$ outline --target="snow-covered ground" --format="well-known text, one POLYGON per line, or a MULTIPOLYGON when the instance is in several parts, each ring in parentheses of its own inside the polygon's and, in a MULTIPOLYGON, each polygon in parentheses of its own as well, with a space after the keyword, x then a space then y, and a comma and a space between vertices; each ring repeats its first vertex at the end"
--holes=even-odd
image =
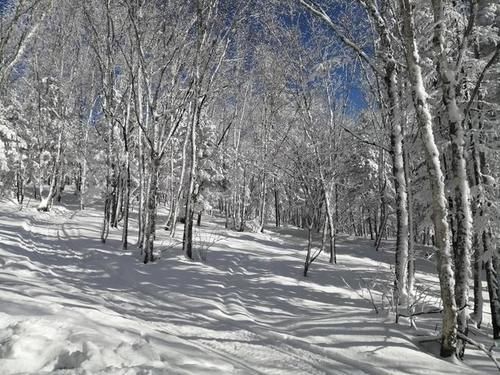
MULTIPOLYGON (((56 206, 51 213, 41 213, 30 207, 19 208, 16 203, 1 201, 0 210, 0 374, 193 374, 481 374, 498 371, 479 351, 468 349, 465 363, 458 364, 441 360, 417 345, 417 335, 434 333, 439 327, 438 314, 418 316, 416 332, 404 318, 396 325, 392 314, 387 314, 390 298, 380 293, 390 289, 392 254, 388 246, 381 252, 375 252, 369 240, 344 238, 339 243, 338 265, 328 265, 326 254, 314 263, 307 278, 303 277, 304 240, 301 231, 291 228, 270 230, 263 234, 241 233, 225 230, 217 218, 207 218, 197 236, 197 249, 202 247, 206 262, 190 262, 183 257, 178 245, 174 246, 164 231, 160 230, 157 242, 162 258, 153 264, 143 265, 136 250, 120 251, 120 230, 112 231, 106 245, 99 242, 102 212, 94 208, 84 211, 56 206), (373 309, 372 298, 379 312, 373 309)), ((426 309, 432 309, 436 299, 437 281, 429 261, 422 263, 417 278, 430 289, 420 293, 426 309)))

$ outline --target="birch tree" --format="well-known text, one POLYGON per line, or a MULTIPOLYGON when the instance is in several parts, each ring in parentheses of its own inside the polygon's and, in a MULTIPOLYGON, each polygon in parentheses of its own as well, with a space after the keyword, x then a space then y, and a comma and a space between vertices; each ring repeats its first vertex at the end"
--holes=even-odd
POLYGON ((395 281, 395 293, 397 304, 406 301, 407 295, 408 239, 408 218, 406 184, 404 176, 403 139, 401 124, 401 117, 399 113, 398 92, 398 62, 395 57, 396 49, 393 42, 395 38, 392 32, 394 26, 389 23, 390 18, 384 18, 382 11, 389 12, 389 8, 385 7, 380 11, 376 2, 370 0, 366 1, 360 0, 359 2, 369 16, 380 39, 377 52, 381 67, 369 57, 362 47, 350 38, 339 26, 335 20, 331 18, 327 11, 319 5, 309 0, 298 0, 306 9, 325 23, 342 42, 370 66, 375 73, 381 77, 384 83, 388 117, 391 131, 391 152, 393 159, 393 172, 396 190, 397 241, 395 267, 396 274, 395 281))
MULTIPOLYGON (((197 147, 197 138, 203 113, 224 58, 227 50, 229 33, 232 31, 231 26, 234 20, 218 0, 196 0, 196 20, 194 24, 195 38, 195 49, 192 70, 192 95, 190 104, 188 122, 190 138, 190 167, 188 176, 186 205, 185 206, 185 220, 183 238, 183 251, 187 258, 193 259, 193 218, 196 204, 200 190, 200 183, 197 179, 198 164, 197 147), (219 17, 230 24, 225 26, 220 23, 219 17)), ((237 8, 237 14, 240 9, 237 8)))
POLYGON ((454 286, 455 282, 452 264, 450 237, 450 230, 447 219, 448 213, 443 174, 441 170, 440 154, 435 142, 433 127, 433 120, 430 108, 427 100, 428 96, 424 85, 420 63, 419 51, 416 43, 413 12, 413 3, 409 0, 399 0, 399 4, 403 23, 403 31, 408 77, 411 83, 411 88, 417 119, 425 149, 428 172, 428 176, 432 191, 433 216, 438 254, 437 270, 440 282, 441 298, 443 302, 442 336, 441 345, 441 356, 448 357, 455 355, 456 347, 456 322, 457 312, 454 286))

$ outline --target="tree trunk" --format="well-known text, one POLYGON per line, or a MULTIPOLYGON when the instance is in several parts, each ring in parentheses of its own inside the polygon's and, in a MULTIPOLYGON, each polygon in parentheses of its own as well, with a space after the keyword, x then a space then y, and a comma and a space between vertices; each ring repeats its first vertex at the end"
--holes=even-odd
POLYGON ((43 187, 41 189, 40 193, 41 201, 39 204, 37 209, 40 211, 48 211, 52 205, 53 199, 57 192, 57 185, 59 177, 60 172, 60 168, 62 156, 62 129, 60 129, 58 140, 57 148, 56 157, 54 161, 48 194, 44 199, 42 195, 43 187))
POLYGON ((243 170, 243 189, 241 201, 240 215, 240 223, 239 232, 243 232, 245 228, 245 214, 246 194, 246 165, 243 170))
MULTIPOLYGON (((457 89, 456 74, 448 65, 444 35, 445 22, 443 5, 441 0, 432 0, 434 15, 434 45, 437 59, 436 64, 441 81, 443 101, 447 110, 447 117, 451 139, 452 169, 452 175, 454 183, 454 197, 456 229, 455 255, 455 295, 458 312, 457 321, 458 331, 467 336, 469 286, 470 258, 472 234, 472 218, 469 198, 470 196, 464 152, 465 138, 461 111, 457 105, 456 94, 457 89)), ((457 353, 460 358, 463 358, 465 347, 465 341, 461 340, 457 353)))
MULTIPOLYGON (((146 189, 145 184, 145 172, 144 139, 145 135, 142 127, 138 127, 138 154, 139 174, 138 221, 138 237, 137 246, 142 250, 144 238, 145 224, 145 193, 146 189)), ((142 69, 138 68, 138 92, 137 96, 138 106, 138 116, 145 124, 143 128, 147 130, 149 127, 149 110, 144 111, 143 107, 142 76, 142 69)))
MULTIPOLYGON (((408 295, 407 288, 408 249, 408 222, 407 193, 405 176, 404 171, 403 144, 403 137, 401 127, 398 122, 402 119, 397 118, 393 120, 391 134, 391 141, 393 161, 393 170, 396 194, 396 215, 397 225, 396 240, 395 263, 395 279, 394 292, 396 304, 405 304, 408 295)), ((387 79, 392 83, 388 84, 390 95, 393 96, 397 95, 396 91, 395 72, 390 72, 390 78, 387 79)), ((396 99, 390 99, 389 104, 394 107, 398 105, 396 99)), ((393 118, 396 115, 392 114, 393 118)))
POLYGON ((387 183, 385 173, 385 163, 384 150, 380 150, 378 169, 379 169, 378 174, 379 192, 380 198, 379 221, 379 228, 376 234, 375 247, 377 252, 381 244, 382 239, 385 232, 385 228, 387 219, 386 208, 387 205, 386 200, 386 187, 387 183))
POLYGON ((329 242, 329 246, 330 254, 329 263, 337 263, 336 248, 335 240, 336 232, 335 226, 331 204, 331 200, 329 188, 327 187, 328 191, 325 191, 325 198, 326 218, 328 225, 329 242))
POLYGON ((128 248, 128 231, 129 221, 130 201, 130 197, 131 181, 130 174, 129 153, 127 150, 126 157, 125 174, 124 179, 125 179, 124 183, 123 204, 123 217, 122 240, 122 249, 125 250, 128 248))
POLYGON ((473 267, 473 279, 474 301, 474 305, 473 314, 477 329, 481 327, 483 312, 483 302, 484 304, 482 293, 482 254, 479 237, 477 233, 475 233, 473 241, 474 256, 473 267))
POLYGON ((447 220, 448 215, 443 174, 441 168, 438 149, 435 141, 432 127, 433 123, 429 106, 427 101, 428 95, 425 89, 421 69, 419 62, 420 57, 416 44, 412 5, 409 0, 399 0, 402 15, 408 75, 411 83, 412 93, 418 125, 424 146, 429 178, 432 194, 433 217, 435 229, 435 238, 437 249, 437 269, 440 282, 441 296, 443 304, 442 336, 440 353, 442 357, 450 357, 455 355, 457 334, 456 333, 456 305, 454 293, 454 278, 449 240, 450 232, 447 220))
POLYGON ((85 127, 84 143, 83 150, 83 158, 81 174, 80 193, 80 210, 84 210, 86 206, 87 183, 88 163, 87 159, 88 157, 88 142, 89 130, 93 112, 91 109, 87 123, 85 127))
POLYGON ((107 197, 105 199, 104 206, 104 210, 103 223, 101 231, 101 242, 104 243, 106 242, 109 232, 110 211, 111 200, 107 197))
POLYGON ((312 249, 312 231, 313 223, 311 219, 309 220, 307 231, 308 229, 308 241, 307 248, 306 257, 304 265, 304 269, 303 273, 304 277, 307 277, 307 275, 310 265, 312 262, 312 253, 311 255, 312 249))
POLYGON ((108 237, 110 220, 111 220, 111 213, 113 201, 112 180, 113 179, 112 172, 113 167, 111 163, 111 151, 112 149, 111 144, 112 140, 113 126, 112 122, 110 122, 109 127, 108 138, 107 140, 108 142, 106 150, 106 186, 104 202, 104 216, 102 225, 101 236, 101 242, 105 243, 108 237))
POLYGON ((224 206, 224 210, 225 224, 225 229, 228 229, 229 227, 229 211, 228 202, 226 198, 224 198, 223 202, 224 206))
POLYGON ((145 193, 146 189, 145 172, 145 160, 144 156, 143 133, 139 127, 139 137, 138 141, 139 155, 139 184, 138 207, 138 237, 137 246, 142 249, 144 238, 145 216, 145 193))
MULTIPOLYGON (((279 195, 279 191, 277 187, 275 187, 274 191, 275 209, 275 224, 277 228, 280 227, 280 212, 279 195)), ((275 179, 275 183, 276 185, 276 181, 275 179)))
POLYGON ((112 228, 117 228, 119 216, 120 204, 121 182, 120 184, 121 177, 121 173, 117 171, 117 165, 115 165, 113 169, 112 180, 112 188, 111 201, 112 199, 111 208, 111 216, 110 223, 112 228))
POLYGON ((193 260, 192 241, 194 207, 197 193, 196 190, 197 155, 197 127, 198 123, 197 118, 199 116, 198 109, 195 104, 193 110, 192 119, 189 130, 190 138, 190 149, 191 153, 190 157, 191 165, 190 164, 189 180, 185 210, 185 219, 183 239, 183 251, 186 257, 193 260))
POLYGON ((369 230, 370 236, 370 240, 374 240, 373 230, 372 221, 371 212, 369 212, 368 223, 369 230))
POLYGON ((404 150, 405 162, 405 175, 407 190, 407 196, 408 204, 407 202, 408 212, 408 227, 409 231, 408 236, 408 291, 409 297, 413 295, 415 287, 415 238, 413 214, 413 196, 411 186, 411 180, 409 164, 409 159, 408 150, 406 149, 404 150))
POLYGON ((264 228, 266 216, 266 209, 267 187, 266 174, 264 171, 261 184, 260 211, 259 222, 259 224, 258 232, 264 233, 264 228))
MULTIPOLYGON (((169 162, 170 168, 170 196, 169 214, 164 226, 164 230, 170 230, 174 222, 173 221, 174 211, 177 205, 176 198, 176 193, 174 181, 175 179, 174 154, 174 148, 173 144, 170 148, 170 164, 169 162)), ((167 197, 165 197, 165 207, 167 207, 167 203, 168 201, 167 197)), ((179 185, 182 186, 182 183, 179 185)))
POLYGON ((20 165, 16 171, 16 196, 18 203, 22 205, 24 200, 24 179, 23 175, 22 166, 20 165))
POLYGON ((180 174, 178 189, 175 196, 175 200, 172 220, 170 232, 170 235, 173 239, 174 235, 175 237, 177 220, 182 192, 184 186, 184 182, 186 169, 186 164, 187 146, 189 142, 190 138, 189 128, 186 132, 185 138, 183 144, 182 152, 182 156, 181 175, 180 174))
POLYGON ((122 249, 125 250, 128 248, 128 230, 129 222, 130 200, 131 181, 130 168, 130 157, 129 143, 130 121, 131 106, 132 94, 132 89, 129 94, 125 118, 125 122, 123 130, 123 142, 124 146, 125 160, 123 182, 123 190, 122 194, 123 200, 122 208, 123 216, 122 241, 122 249))
POLYGON ((498 254, 492 247, 491 240, 491 231, 484 231, 482 236, 483 248, 485 254, 490 254, 485 266, 487 283, 490 303, 491 319, 493 330, 493 340, 500 340, 500 272, 498 254))
POLYGON ((147 201, 147 209, 146 214, 143 250, 144 250, 144 263, 152 262, 155 260, 154 253, 154 244, 156 225, 156 211, 157 201, 158 179, 158 173, 160 162, 160 160, 153 156, 151 161, 150 180, 148 188, 147 201))

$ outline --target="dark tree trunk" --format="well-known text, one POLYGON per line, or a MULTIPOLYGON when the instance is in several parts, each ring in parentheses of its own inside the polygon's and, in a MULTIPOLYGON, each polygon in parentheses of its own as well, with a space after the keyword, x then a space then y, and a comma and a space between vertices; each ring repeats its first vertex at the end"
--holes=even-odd
POLYGON ((279 194, 279 191, 276 187, 274 191, 275 205, 275 215, 276 227, 280 227, 280 220, 281 222, 280 215, 279 194))
POLYGON ((129 220, 130 198, 130 191, 131 185, 130 172, 130 168, 128 160, 128 152, 127 154, 127 160, 125 170, 125 178, 123 200, 124 201, 123 208, 123 218, 122 241, 122 247, 125 251, 128 247, 128 230, 129 220))
POLYGON ((477 233, 474 234, 473 243, 474 258, 473 263, 473 274, 474 306, 473 313, 474 319, 476 323, 477 328, 481 327, 483 311, 483 302, 484 304, 482 293, 482 253, 479 238, 477 233))

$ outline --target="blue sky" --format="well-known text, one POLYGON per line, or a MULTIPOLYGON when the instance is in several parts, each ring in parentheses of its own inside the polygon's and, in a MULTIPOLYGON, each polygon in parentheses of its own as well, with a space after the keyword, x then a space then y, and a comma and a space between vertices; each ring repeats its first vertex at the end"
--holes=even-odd
MULTIPOLYGON (((353 60, 344 66, 333 70, 330 74, 331 80, 340 81, 347 92, 347 96, 349 100, 348 106, 349 112, 353 114, 357 113, 367 107, 367 103, 362 85, 363 76, 358 64, 354 64, 356 59, 353 60)), ((312 37, 309 21, 315 17, 304 10, 298 17, 298 25, 302 33, 302 38, 305 45, 309 44, 312 37)), ((324 25, 324 27, 320 29, 328 39, 330 37, 331 44, 330 48, 325 53, 325 58, 335 58, 335 52, 328 51, 338 48, 349 51, 349 47, 344 46, 332 30, 328 26, 324 25)), ((328 10, 329 16, 335 21, 338 16, 343 12, 343 4, 333 3, 332 8, 328 10)), ((361 24, 365 15, 362 11, 357 12, 355 9, 353 13, 360 19, 353 20, 353 32, 355 32, 355 23, 361 24)), ((345 98, 346 92, 344 91, 338 95, 338 99, 345 98)), ((295 22, 284 18, 285 22, 295 22)), ((353 52, 351 56, 355 56, 353 52)), ((371 52, 365 51, 369 54, 371 52)))
POLYGON ((0 12, 4 12, 3 11, 8 3, 13 0, 0 0, 0 12))

